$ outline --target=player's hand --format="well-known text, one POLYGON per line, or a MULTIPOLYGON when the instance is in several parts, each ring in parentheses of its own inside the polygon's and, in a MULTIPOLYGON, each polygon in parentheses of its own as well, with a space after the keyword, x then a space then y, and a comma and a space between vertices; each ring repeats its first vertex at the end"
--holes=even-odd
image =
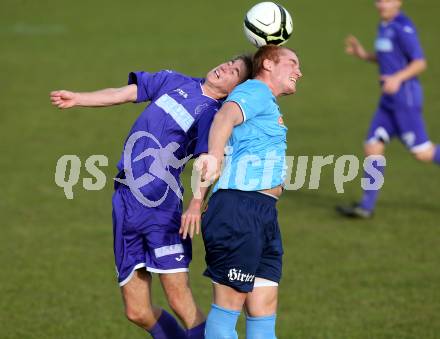
POLYGON ((74 107, 77 103, 76 96, 78 95, 74 92, 63 90, 59 90, 57 91, 52 91, 50 94, 50 98, 52 105, 53 105, 59 108, 64 109, 74 107))
POLYGON ((196 169, 201 175, 201 179, 204 181, 208 181, 212 183, 219 177, 221 169, 221 159, 218 159, 214 156, 210 154, 203 154, 196 160, 194 165, 196 169))
POLYGON ((198 199, 192 199, 188 207, 188 208, 182 216, 181 221, 181 226, 179 232, 184 240, 188 234, 192 240, 194 233, 199 234, 200 232, 201 214, 202 200, 198 199))
POLYGON ((355 36, 351 35, 349 35, 345 40, 345 50, 347 54, 355 56, 361 59, 365 60, 369 57, 367 52, 359 41, 355 36))
POLYGON ((391 75, 389 76, 382 76, 381 79, 383 82, 382 89, 383 93, 390 95, 396 94, 399 90, 401 86, 402 82, 400 78, 396 75, 391 75))

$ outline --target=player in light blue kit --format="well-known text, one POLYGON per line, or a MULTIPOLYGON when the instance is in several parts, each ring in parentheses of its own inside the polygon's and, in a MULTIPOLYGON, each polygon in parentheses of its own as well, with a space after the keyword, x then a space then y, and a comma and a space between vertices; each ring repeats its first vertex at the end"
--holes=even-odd
MULTIPOLYGON (((240 56, 220 65, 208 72, 205 79, 191 77, 169 70, 164 70, 156 73, 142 72, 129 73, 128 85, 120 88, 112 88, 86 93, 63 91, 51 92, 51 102, 59 108, 108 106, 131 102, 140 103, 151 102, 147 105, 143 104, 143 110, 135 122, 125 142, 123 154, 117 166, 119 171, 113 197, 113 228, 115 264, 127 318, 150 333, 154 339, 179 339, 190 338, 199 339, 204 337, 204 315, 196 305, 189 285, 188 270, 192 256, 190 239, 182 239, 179 233, 182 215, 182 200, 183 188, 180 182, 180 175, 187 160, 208 151, 208 134, 213 117, 222 104, 222 99, 238 84, 250 77, 251 61, 248 56, 240 56), (151 273, 157 273, 170 306, 185 326, 185 331, 173 316, 162 309, 153 305, 151 288, 153 283, 151 273)), ((200 216, 200 202, 193 198, 188 211, 198 210, 200 216)))
MULTIPOLYGON (((375 0, 376 6, 382 21, 379 25, 374 54, 367 52, 355 37, 349 36, 346 41, 346 49, 347 53, 363 60, 378 63, 382 89, 382 93, 377 110, 371 124, 366 140, 364 149, 366 156, 383 155, 385 151, 385 145, 394 137, 398 137, 405 145, 417 160, 424 162, 432 162, 440 164, 440 147, 431 143, 428 137, 422 113, 423 104, 422 89, 417 76, 426 69, 425 57, 414 24, 401 10, 402 0, 375 0)), ((359 203, 352 206, 340 206, 336 209, 344 216, 362 218, 371 218, 380 190, 364 190, 362 199, 359 203)), ((380 172, 384 172, 384 165, 374 160, 370 165, 380 172)), ((372 180, 366 172, 365 177, 372 180)))
POLYGON ((218 176, 221 162, 225 161, 225 165, 202 220, 202 231, 206 252, 207 269, 204 274, 212 279, 214 291, 214 301, 206 323, 206 339, 237 338, 235 327, 239 315, 244 305, 247 313, 246 330, 248 339, 275 339, 275 325, 277 304, 278 284, 281 278, 283 252, 280 231, 277 219, 276 203, 282 192, 285 175, 286 128, 276 100, 277 96, 295 94, 297 80, 302 76, 298 58, 293 51, 285 47, 269 45, 259 48, 253 59, 254 78, 236 87, 227 98, 221 109, 214 118, 209 137, 209 153, 198 160, 204 178, 209 180, 218 176), (227 140, 232 153, 224 160, 224 150, 227 140))

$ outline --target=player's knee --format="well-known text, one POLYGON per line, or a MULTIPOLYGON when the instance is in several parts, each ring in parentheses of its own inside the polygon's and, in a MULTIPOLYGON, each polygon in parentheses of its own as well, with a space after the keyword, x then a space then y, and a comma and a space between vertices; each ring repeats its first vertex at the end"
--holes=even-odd
POLYGON ((379 155, 383 155, 385 150, 385 144, 382 142, 373 142, 375 143, 371 143, 365 144, 364 149, 365 154, 366 156, 379 155))
POLYGON ((276 299, 275 301, 268 302, 263 305, 255 305, 252 307, 248 307, 247 312, 248 315, 252 317, 263 317, 268 316, 272 314, 276 311, 277 303, 276 299))
POLYGON ((148 326, 153 324, 154 323, 154 319, 153 318, 149 316, 149 312, 147 310, 143 310, 139 308, 127 306, 125 310, 125 314, 128 320, 140 326, 148 326))
POLYGON ((425 151, 424 151, 413 153, 414 158, 419 161, 421 162, 428 163, 432 161, 433 157, 433 153, 431 150, 427 150, 425 151))
POLYGON ((255 317, 263 317, 271 315, 275 313, 277 308, 277 298, 275 295, 274 297, 266 298, 258 302, 250 302, 246 303, 247 312, 248 316, 255 317))

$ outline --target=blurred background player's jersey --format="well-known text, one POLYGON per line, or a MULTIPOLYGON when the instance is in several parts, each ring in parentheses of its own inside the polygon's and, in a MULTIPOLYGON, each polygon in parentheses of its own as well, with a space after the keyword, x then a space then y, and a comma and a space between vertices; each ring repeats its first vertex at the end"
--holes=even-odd
MULTIPOLYGON (((397 17, 388 23, 381 23, 378 28, 378 33, 375 45, 376 54, 379 65, 380 75, 390 75, 402 70, 412 61, 418 59, 424 59, 424 54, 421 46, 419 40, 415 26, 409 18, 402 13, 400 13, 397 17)), ((413 81, 417 81, 415 77, 413 81)))

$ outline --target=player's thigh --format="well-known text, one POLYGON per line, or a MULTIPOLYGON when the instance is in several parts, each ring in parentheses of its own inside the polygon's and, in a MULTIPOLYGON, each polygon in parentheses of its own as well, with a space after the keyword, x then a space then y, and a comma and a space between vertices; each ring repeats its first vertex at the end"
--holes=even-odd
POLYGON ((214 303, 219 306, 229 310, 241 311, 245 301, 248 293, 238 291, 231 287, 221 284, 217 283, 213 283, 214 299, 214 303))
POLYGON ((262 286, 258 287, 254 287, 253 291, 249 293, 246 298, 245 305, 247 314, 252 317, 258 317, 269 316, 275 314, 277 309, 278 299, 278 286, 262 286))
POLYGON ((113 226, 115 267, 117 272, 119 286, 123 286, 130 281, 135 271, 140 268, 146 266, 146 261, 145 254, 146 250, 142 236, 137 231, 137 225, 129 220, 127 210, 131 208, 130 191, 120 186, 114 193, 112 202, 113 204, 113 226))
POLYGON ((147 231, 144 235, 144 242, 147 248, 146 255, 146 266, 148 271, 161 274, 178 273, 184 273, 189 271, 189 266, 192 259, 192 247, 190 238, 182 239, 179 233, 180 219, 180 214, 178 217, 172 218, 166 223, 156 225, 152 225, 148 227, 147 231))
POLYGON ((262 287, 277 287, 282 277, 283 249, 281 233, 277 217, 277 211, 275 206, 267 209, 265 215, 266 218, 263 227, 265 240, 263 250, 260 259, 258 268, 256 272, 256 277, 254 283, 254 289, 262 287))
POLYGON ((385 105, 379 105, 371 121, 367 134, 364 148, 367 155, 376 155, 381 154, 378 147, 383 146, 391 140, 397 133, 396 126, 392 113, 385 105))
POLYGON ((264 242, 264 235, 261 230, 260 219, 258 213, 258 196, 265 197, 261 193, 226 190, 220 190, 214 194, 210 200, 208 209, 204 215, 202 232, 206 251, 206 260, 207 268, 203 274, 217 283, 245 293, 252 290, 256 271, 259 265, 264 242))
POLYGON ((422 113, 422 107, 412 107, 401 105, 397 107, 396 118, 399 128, 399 137, 403 144, 413 153, 429 151, 432 145, 429 139, 425 122, 422 113))

